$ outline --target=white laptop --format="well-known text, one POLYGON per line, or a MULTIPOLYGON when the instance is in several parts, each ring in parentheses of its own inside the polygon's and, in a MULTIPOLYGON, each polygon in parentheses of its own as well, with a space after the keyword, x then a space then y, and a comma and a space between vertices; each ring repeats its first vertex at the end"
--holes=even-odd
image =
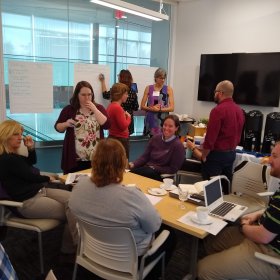
POLYGON ((235 204, 230 202, 224 201, 223 196, 222 190, 221 181, 220 177, 214 177, 214 178, 208 181, 204 186, 204 188, 205 206, 208 207, 209 215, 215 216, 220 218, 226 220, 233 222, 237 220, 247 209, 247 207, 242 205, 235 204))

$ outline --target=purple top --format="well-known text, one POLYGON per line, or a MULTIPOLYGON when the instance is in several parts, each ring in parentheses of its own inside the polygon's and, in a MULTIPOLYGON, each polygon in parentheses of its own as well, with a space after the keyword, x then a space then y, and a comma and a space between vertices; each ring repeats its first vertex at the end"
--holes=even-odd
POLYGON ((244 123, 244 115, 242 109, 234 102, 232 98, 227 98, 220 102, 216 107, 212 109, 207 127, 207 131, 203 147, 205 149, 220 151, 234 150, 240 141, 240 139, 244 123))
POLYGON ((166 173, 169 174, 173 174, 177 172, 181 167, 185 159, 185 150, 183 146, 178 137, 168 142, 166 142, 162 139, 162 135, 156 135, 151 138, 145 151, 143 155, 138 159, 134 163, 134 168, 140 167, 145 165, 154 167, 153 168, 157 171, 162 174, 166 173))
MULTIPOLYGON (((64 173, 64 174, 69 173, 69 171, 75 167, 76 167, 77 162, 76 160, 78 157, 75 150, 75 139, 74 128, 72 127, 67 127, 65 137, 63 143, 63 149, 62 154, 61 167, 64 173)), ((72 118, 74 119, 76 115, 76 111, 71 105, 67 105, 67 106, 63 108, 59 116, 59 117, 54 126, 57 131, 56 127, 57 123, 61 123, 65 122, 69 119, 72 118)), ((103 129, 108 129, 110 126, 110 122, 107 113, 105 109, 102 105, 98 104, 95 104, 97 108, 101 113, 107 117, 107 121, 101 126, 100 127, 100 138, 102 139, 104 138, 104 134, 103 129)))

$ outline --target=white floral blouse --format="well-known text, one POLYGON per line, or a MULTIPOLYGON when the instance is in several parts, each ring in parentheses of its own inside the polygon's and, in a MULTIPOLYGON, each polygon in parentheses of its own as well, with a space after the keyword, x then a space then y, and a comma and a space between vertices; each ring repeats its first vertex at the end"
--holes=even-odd
POLYGON ((75 142, 76 154, 78 155, 78 159, 81 160, 87 161, 91 161, 92 155, 95 149, 97 144, 100 140, 100 126, 95 117, 94 113, 92 111, 89 115, 85 115, 79 111, 78 111, 76 115, 75 120, 77 121, 74 132, 75 132, 75 142))

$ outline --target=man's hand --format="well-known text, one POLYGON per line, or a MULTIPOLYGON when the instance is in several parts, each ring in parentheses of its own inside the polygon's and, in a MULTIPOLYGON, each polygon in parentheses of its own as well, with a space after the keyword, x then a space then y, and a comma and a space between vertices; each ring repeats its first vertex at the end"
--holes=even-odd
POLYGON ((256 212, 255 212, 244 215, 241 219, 241 224, 253 224, 260 218, 263 213, 263 210, 261 210, 256 212))

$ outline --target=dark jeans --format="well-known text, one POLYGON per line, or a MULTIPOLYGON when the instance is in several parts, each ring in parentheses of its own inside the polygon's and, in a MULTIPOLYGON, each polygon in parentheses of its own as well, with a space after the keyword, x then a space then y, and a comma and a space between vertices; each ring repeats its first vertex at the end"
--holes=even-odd
POLYGON ((156 180, 160 181, 164 181, 163 180, 160 175, 160 173, 148 166, 141 166, 143 167, 134 168, 130 171, 133 173, 146 177, 156 180))
POLYGON ((228 152, 220 151, 211 151, 208 155, 205 162, 202 165, 202 176, 204 180, 209 180, 211 176, 223 175, 227 176, 227 177, 231 182, 232 178, 232 173, 233 163, 235 159, 236 155, 236 151, 226 151, 228 152))

